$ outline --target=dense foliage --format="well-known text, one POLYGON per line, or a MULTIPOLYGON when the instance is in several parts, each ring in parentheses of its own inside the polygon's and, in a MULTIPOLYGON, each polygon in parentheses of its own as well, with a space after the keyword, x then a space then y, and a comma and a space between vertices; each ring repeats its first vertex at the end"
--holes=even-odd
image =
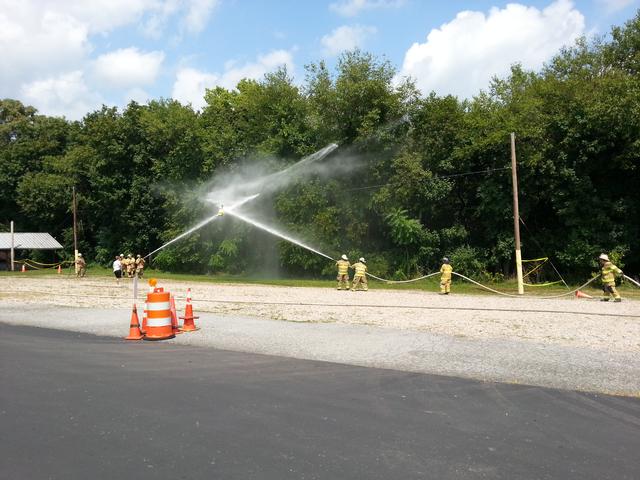
MULTIPOLYGON (((367 256, 372 273, 398 279, 436 268, 442 254, 450 256, 457 270, 472 274, 511 275, 513 262, 513 234, 509 134, 517 133, 524 257, 550 256, 563 274, 579 279, 587 275, 600 251, 613 252, 631 271, 640 271, 640 13, 623 27, 616 27, 606 39, 582 40, 561 52, 539 72, 526 71, 516 65, 508 78, 494 80, 488 90, 469 100, 420 94, 409 79, 397 84, 392 64, 357 50, 343 54, 333 73, 322 63, 309 65, 301 87, 283 69, 267 75, 260 81, 242 80, 233 91, 217 87, 206 92, 206 107, 200 112, 172 100, 151 101, 148 105, 129 104, 123 112, 105 106, 76 123, 44 116, 15 100, 0 101, 0 228, 6 230, 13 219, 19 231, 48 231, 64 243, 71 255, 71 186, 78 192, 80 250, 90 259, 106 265, 115 253, 149 253, 212 212, 197 196, 198 188, 219 173, 266 161, 273 169, 288 165, 334 141, 341 146, 335 154, 343 168, 334 175, 305 178, 261 202, 261 208, 283 228, 331 255, 367 256)), ((320 275, 334 270, 329 261, 227 216, 159 253, 154 261, 157 266, 174 271, 239 273, 275 270, 298 275, 320 275)))

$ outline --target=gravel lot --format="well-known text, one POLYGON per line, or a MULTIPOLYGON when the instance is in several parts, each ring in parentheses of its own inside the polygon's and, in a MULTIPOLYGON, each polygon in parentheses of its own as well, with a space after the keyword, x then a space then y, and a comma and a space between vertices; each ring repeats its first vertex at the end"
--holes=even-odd
MULTIPOLYGON (((297 288, 254 285, 191 283, 161 280, 160 285, 175 294, 178 310, 183 310, 187 286, 191 288, 195 312, 201 315, 199 332, 178 336, 173 342, 236 350, 491 380, 640 396, 640 302, 627 300, 616 304, 583 299, 506 298, 494 296, 453 295, 445 296, 417 291, 386 290, 363 292, 336 291, 328 281, 327 288, 297 288)), ((118 288, 110 277, 77 279, 66 277, 0 277, 0 322, 55 328, 121 337, 127 334, 132 297, 131 280, 118 288)), ((145 285, 141 285, 138 304, 143 305, 145 285)))

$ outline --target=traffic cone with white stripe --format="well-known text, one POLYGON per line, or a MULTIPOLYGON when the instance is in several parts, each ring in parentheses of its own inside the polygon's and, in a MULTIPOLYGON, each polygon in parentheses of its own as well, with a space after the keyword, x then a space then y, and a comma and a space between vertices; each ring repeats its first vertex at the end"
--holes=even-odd
POLYGON ((178 324, 178 320, 175 303, 175 297, 171 294, 170 301, 170 308, 172 319, 172 329, 174 334, 179 334, 183 333, 180 329, 180 328, 178 324))
POLYGON ((61 264, 59 264, 57 268, 57 272, 59 276, 60 275, 62 274, 61 264))
POLYGON ((21 269, 21 272, 26 272, 26 266, 23 262, 21 269))
POLYGON ((194 319, 200 318, 193 315, 193 308, 191 302, 191 291, 188 287, 187 294, 185 312, 184 316, 178 317, 184 320, 183 325, 180 330, 184 332, 189 332, 199 330, 199 328, 195 326, 194 319))
POLYGON ((130 331, 129 336, 125 337, 125 340, 142 340, 143 336, 140 329, 139 321, 137 313, 137 308, 134 303, 133 307, 130 324, 130 331))

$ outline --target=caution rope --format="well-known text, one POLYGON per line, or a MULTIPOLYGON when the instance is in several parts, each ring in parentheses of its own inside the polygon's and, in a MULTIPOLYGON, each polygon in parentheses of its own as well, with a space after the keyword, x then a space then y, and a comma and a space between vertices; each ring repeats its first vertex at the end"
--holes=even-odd
POLYGON ((561 283, 563 283, 563 281, 562 280, 558 280, 558 281, 542 283, 540 284, 535 284, 523 283, 524 286, 531 287, 542 287, 549 286, 561 283))
POLYGON ((66 264, 70 264, 71 265, 75 263, 73 260, 63 261, 56 263, 43 263, 35 261, 31 259, 27 259, 23 260, 14 260, 14 263, 19 264, 23 264, 31 269, 36 270, 40 270, 52 268, 57 268, 58 266, 62 266, 66 264))

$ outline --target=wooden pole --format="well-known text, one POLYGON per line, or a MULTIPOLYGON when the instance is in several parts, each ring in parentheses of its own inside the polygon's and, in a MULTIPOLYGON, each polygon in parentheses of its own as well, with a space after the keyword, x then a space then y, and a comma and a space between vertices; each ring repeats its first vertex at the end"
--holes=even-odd
POLYGON ((14 223, 12 220, 10 223, 11 240, 10 257, 11 267, 11 271, 15 271, 14 261, 15 259, 14 249, 15 245, 14 234, 14 223))
POLYGON ((522 261, 520 240, 519 217, 518 188, 516 158, 515 137, 515 133, 511 133, 511 152, 512 174, 513 196, 513 207, 514 229, 515 249, 518 290, 518 294, 522 295, 524 291, 522 261))
POLYGON ((73 227, 74 251, 74 262, 75 272, 77 276, 78 270, 78 266, 77 262, 78 258, 77 235, 77 219, 76 204, 76 200, 75 185, 72 188, 72 193, 73 227))

